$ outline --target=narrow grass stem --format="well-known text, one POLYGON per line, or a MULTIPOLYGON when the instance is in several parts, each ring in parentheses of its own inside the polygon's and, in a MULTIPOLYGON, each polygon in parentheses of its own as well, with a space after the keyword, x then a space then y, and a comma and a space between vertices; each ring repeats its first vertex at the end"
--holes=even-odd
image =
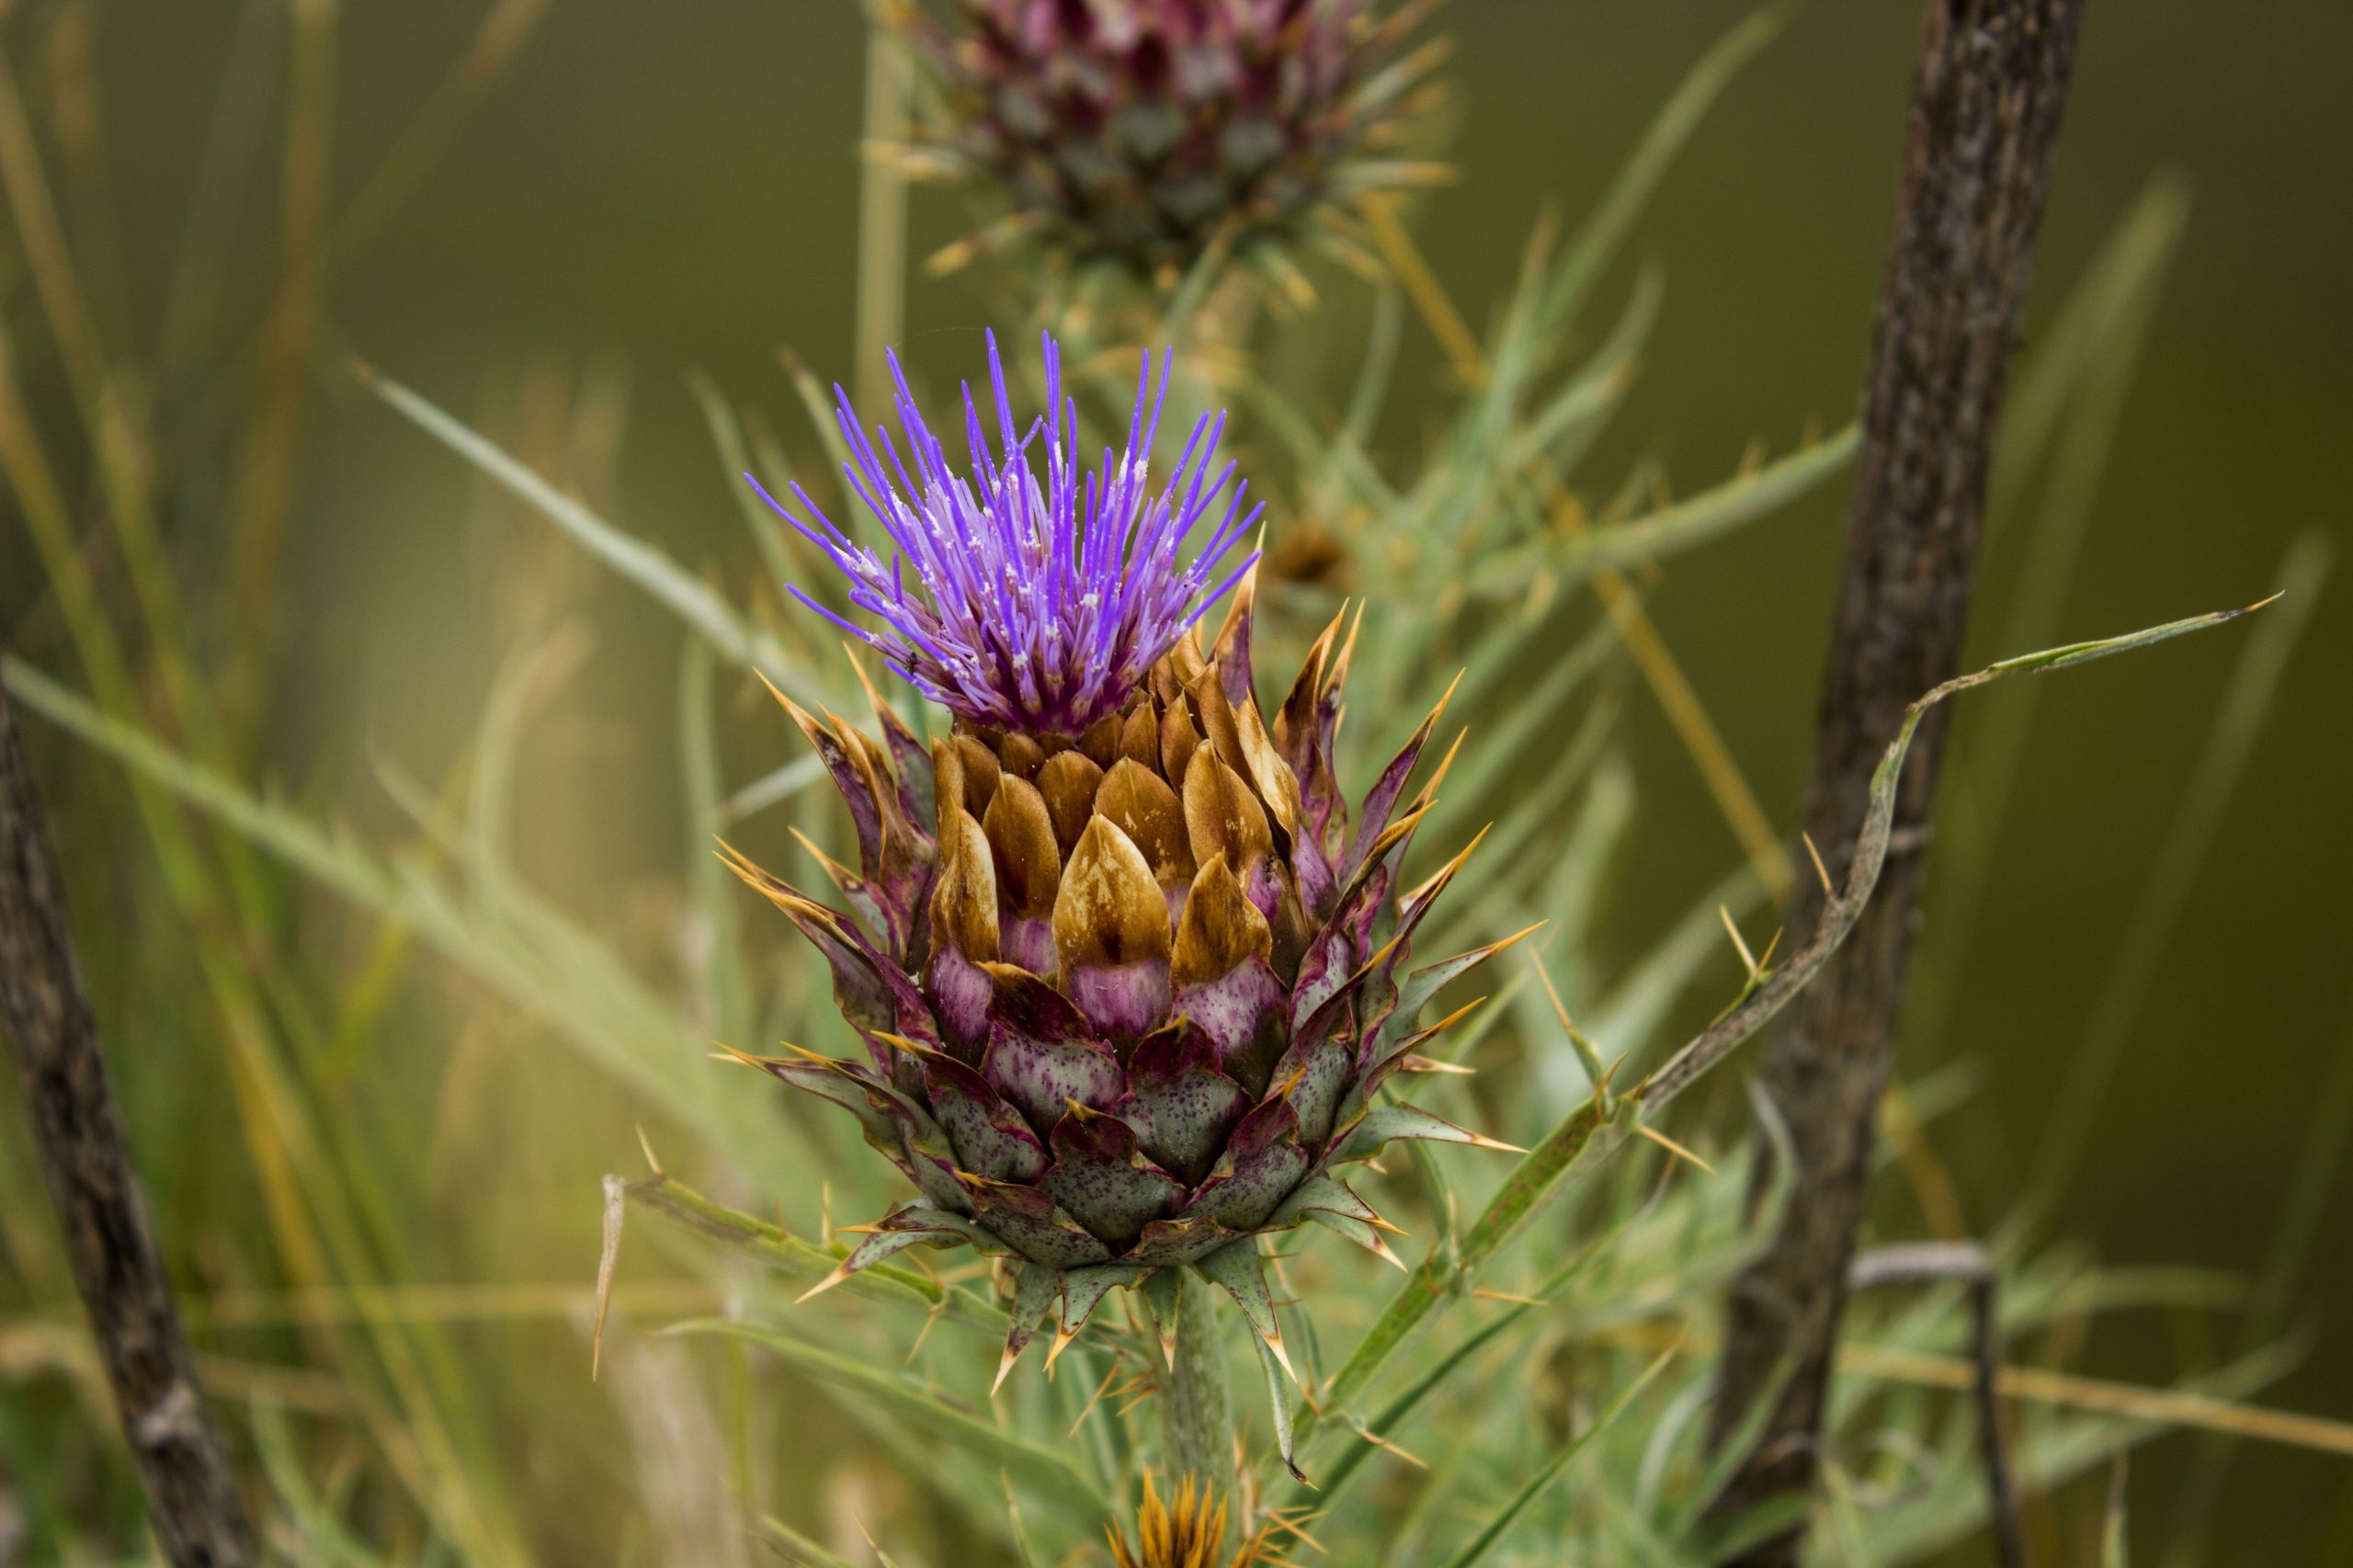
POLYGON ((884 351, 901 338, 904 314, 906 265, 907 180, 904 166, 885 153, 908 136, 912 63, 896 32, 878 16, 870 21, 864 85, 864 159, 860 178, 858 240, 858 268, 855 322, 859 402, 864 407, 886 404, 889 390, 884 369, 884 351))

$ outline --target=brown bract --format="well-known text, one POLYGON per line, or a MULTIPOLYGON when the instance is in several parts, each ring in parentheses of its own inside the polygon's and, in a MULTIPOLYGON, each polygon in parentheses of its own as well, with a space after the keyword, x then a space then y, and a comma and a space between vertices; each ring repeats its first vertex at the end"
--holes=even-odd
POLYGON ((952 810, 943 824, 939 840, 939 867, 931 905, 933 948, 949 945, 975 962, 997 957, 999 917, 996 878, 989 839, 970 812, 960 807, 952 810))
POLYGON ((1063 852, 1048 804, 1039 789, 1019 775, 1008 774, 1001 780, 995 798, 988 803, 983 824, 999 882, 999 896, 1006 914, 1012 917, 1045 918, 1052 914, 1060 884, 1063 852))
MULTIPOLYGON (((1125 756, 1105 776, 1095 802, 1096 812, 1114 824, 1142 851, 1157 883, 1182 888, 1192 882, 1197 868, 1182 809, 1174 788, 1157 773, 1157 723, 1147 723, 1154 754, 1150 763, 1125 756)), ((1138 717, 1147 717, 1147 707, 1139 704, 1138 717)))
POLYGON ((1062 855, 1067 857, 1074 848, 1093 812, 1097 790, 1105 776, 1103 768, 1080 751, 1073 750, 1060 753, 1045 760, 1037 777, 1037 785, 1045 803, 1062 855))
POLYGON ((1168 958, 1171 936, 1168 915, 1150 863, 1136 844, 1108 817, 1098 813, 1090 820, 1063 871, 1052 915, 1056 953, 1066 974, 1086 966, 1115 966, 1168 958))
POLYGON ((1204 983, 1224 975, 1249 960, 1268 960, 1271 956, 1271 937, 1266 918, 1250 903, 1221 851, 1202 866, 1193 884, 1177 929, 1172 957, 1172 982, 1177 986, 1204 983))

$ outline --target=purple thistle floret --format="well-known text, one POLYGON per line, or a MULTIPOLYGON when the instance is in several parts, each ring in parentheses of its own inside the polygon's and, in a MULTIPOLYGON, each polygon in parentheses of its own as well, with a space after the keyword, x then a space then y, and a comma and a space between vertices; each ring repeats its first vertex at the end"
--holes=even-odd
POLYGON ((971 474, 959 474, 922 416, 893 353, 889 358, 899 422, 914 462, 913 476, 886 429, 866 434, 846 392, 836 386, 837 421, 853 460, 843 468, 847 483, 895 547, 889 562, 841 533, 796 484, 790 490, 814 528, 745 475, 767 504, 834 562, 850 580, 850 601, 883 623, 873 631, 853 624, 790 584, 793 597, 875 648, 918 689, 971 724, 1074 738, 1118 708, 1183 634, 1257 559, 1256 552, 1211 585, 1227 554, 1258 518, 1230 461, 1211 472, 1225 415, 1203 415, 1158 493, 1148 488, 1148 464, 1170 378, 1167 350, 1155 388, 1146 353, 1124 448, 1082 475, 1077 460, 1076 402, 1063 396, 1057 343, 1041 334, 1048 415, 1017 432, 994 335, 988 335, 989 368, 1001 455, 992 456, 969 383, 962 390, 971 474), (1224 494, 1223 516, 1188 562, 1183 547, 1224 494), (1041 482, 1034 456, 1042 445, 1046 463, 1041 482))

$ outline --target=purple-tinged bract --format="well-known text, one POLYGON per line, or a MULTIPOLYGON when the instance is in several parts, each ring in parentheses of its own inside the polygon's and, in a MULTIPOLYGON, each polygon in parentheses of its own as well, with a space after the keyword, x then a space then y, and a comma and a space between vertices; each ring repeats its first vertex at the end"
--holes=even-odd
POLYGON ((766 501, 830 558, 850 580, 850 601, 883 623, 874 631, 845 620, 794 585, 794 596, 874 647, 920 691, 970 724, 1073 739, 1121 705, 1188 629, 1256 559, 1226 564, 1235 544, 1257 519, 1231 462, 1216 465, 1224 414, 1200 418, 1163 483, 1153 486, 1151 460, 1168 386, 1170 358, 1164 352, 1156 386, 1145 355, 1123 446, 1083 470, 1075 403, 1063 391, 1058 345, 1049 333, 1042 340, 1046 414, 1025 426, 1017 422, 993 334, 987 339, 995 450, 968 383, 962 396, 968 470, 961 472, 924 418, 893 355, 890 360, 904 450, 882 426, 869 433, 837 386, 837 421, 851 455, 845 476, 890 541, 887 555, 855 542, 835 527, 796 485, 791 492, 810 521, 752 482, 766 501))

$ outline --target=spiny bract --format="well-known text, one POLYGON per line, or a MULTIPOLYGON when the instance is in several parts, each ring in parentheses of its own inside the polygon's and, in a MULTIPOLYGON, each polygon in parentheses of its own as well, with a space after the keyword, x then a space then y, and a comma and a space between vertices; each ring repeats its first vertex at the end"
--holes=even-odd
MULTIPOLYGON (((1507 942, 1406 971, 1409 941, 1470 851, 1402 892, 1398 865, 1446 767, 1409 798, 1406 788, 1439 717, 1435 711, 1380 773, 1351 819, 1331 760, 1352 640, 1327 626, 1268 724, 1250 678, 1253 578, 1243 578, 1212 646, 1177 619, 1124 700, 1074 735, 958 722, 927 746, 877 698, 881 738, 785 702, 840 789, 857 828, 857 869, 820 857, 851 911, 834 911, 731 853, 732 863, 824 953, 841 1009, 868 1048, 863 1062, 797 1051, 759 1064, 848 1108, 921 1195, 872 1224, 825 1286, 915 1244, 970 1245, 1009 1261, 1012 1325, 999 1380, 1051 1313, 1064 1344, 1113 1287, 1137 1286, 1172 1345, 1178 1268, 1189 1267, 1238 1301, 1270 1362, 1288 1369, 1256 1237, 1313 1220, 1391 1259, 1380 1217, 1334 1174, 1394 1139, 1490 1142, 1380 1093, 1392 1074, 1425 1065, 1417 1013, 1439 991, 1507 942)), ((1133 571, 1174 571, 1165 558, 1129 557, 1133 571)))
POLYGON ((1008 210, 1005 227, 1083 260, 1109 259, 1151 275, 1187 267, 1216 239, 1245 252, 1268 240, 1293 242, 1331 218, 1347 192, 1427 180, 1429 166, 1380 154, 1392 147, 1424 97, 1423 79, 1440 51, 1435 46, 1401 56, 1398 46, 1431 7, 1427 3, 1384 8, 1377 0, 953 0, 938 21, 909 4, 892 10, 939 85, 938 111, 923 128, 914 164, 919 171, 993 187, 1008 210))

